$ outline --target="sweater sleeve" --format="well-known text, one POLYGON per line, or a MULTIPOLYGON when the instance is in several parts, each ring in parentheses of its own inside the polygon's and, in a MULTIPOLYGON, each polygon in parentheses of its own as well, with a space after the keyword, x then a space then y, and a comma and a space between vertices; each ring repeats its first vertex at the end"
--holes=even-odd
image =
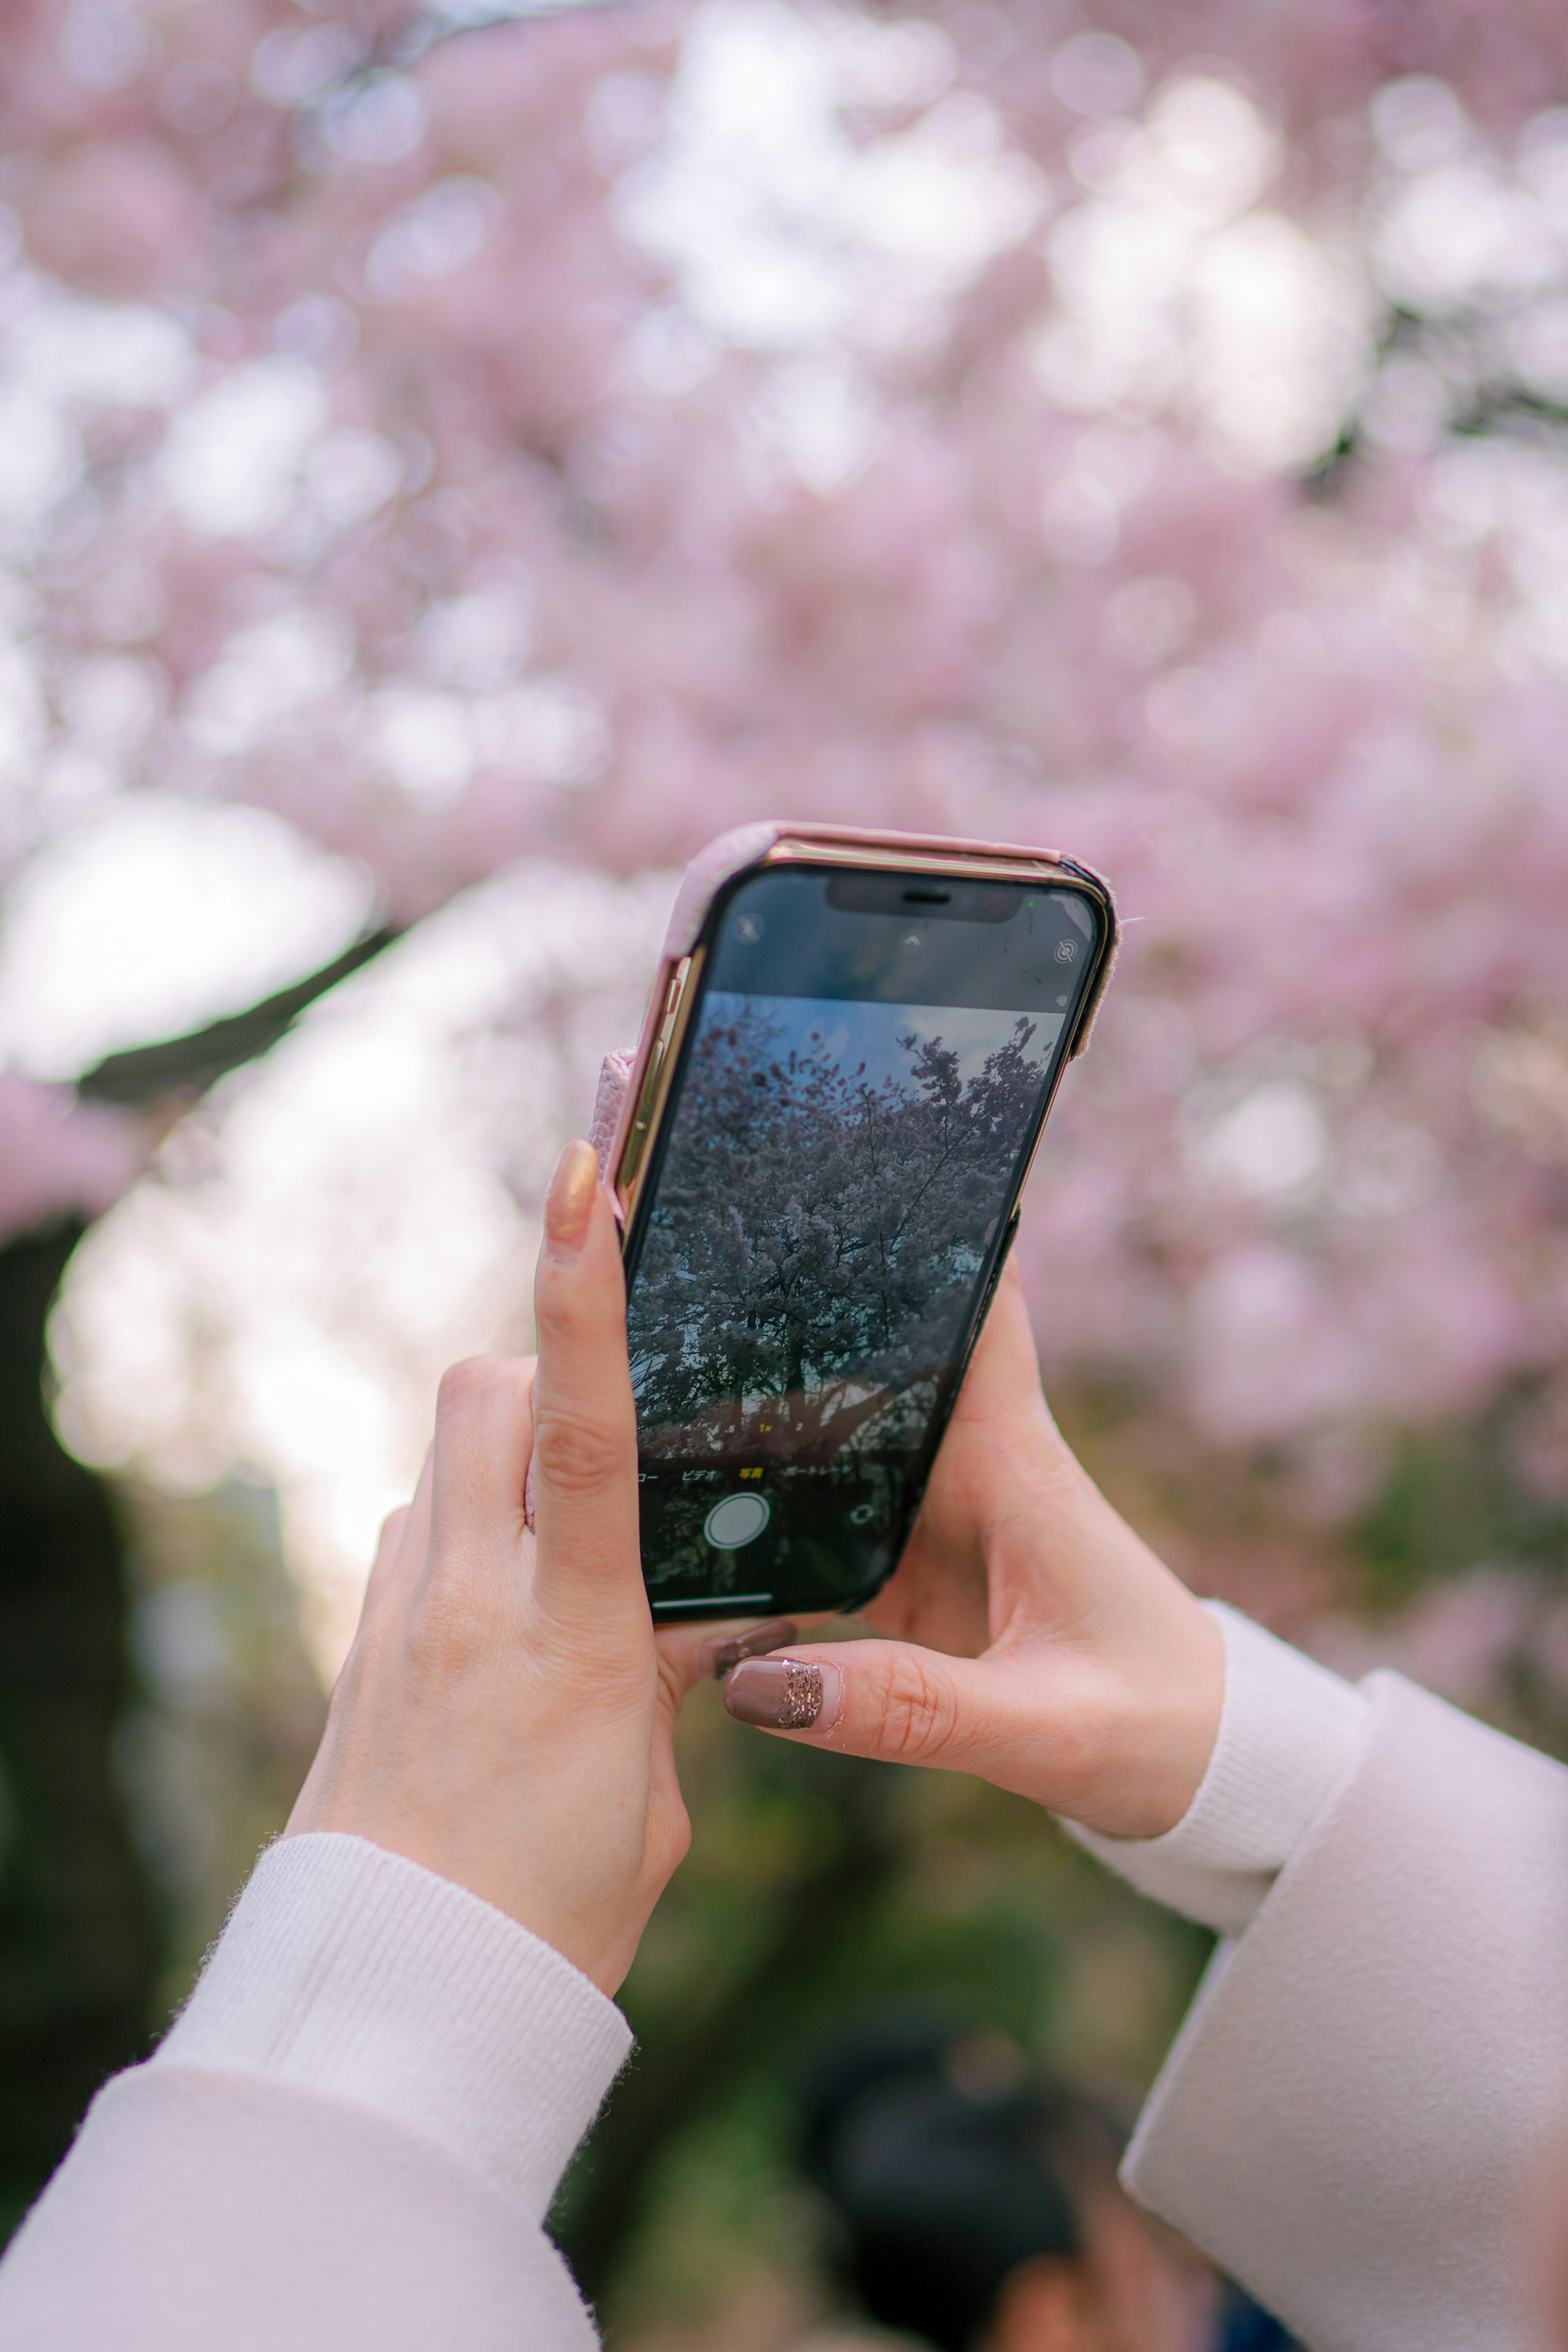
POLYGON ((562 2171, 627 2054, 632 2036, 615 2007, 554 1949, 464 1889, 358 1838, 320 1832, 277 1842, 261 1859, 181 2017, 150 2062, 114 2079, 98 2096, 71 2151, 0 2264, 0 2343, 39 2352, 82 2352, 112 2342, 120 2352, 423 2352, 434 2342, 592 2352, 593 2326, 541 2225, 562 2171))
POLYGON ((1210 2252, 1316 2352, 1524 2352, 1541 2342, 1531 2302, 1531 2210, 1550 2189, 1559 2211, 1568 2090, 1568 1769, 1479 1725, 1390 1674, 1366 1684, 1367 1725, 1349 1767, 1305 1831, 1239 1942, 1221 1948, 1145 2107, 1124 2170, 1130 2188, 1153 2210, 1210 2252))
POLYGON ((1218 1741, 1203 1781, 1183 1820, 1161 1837, 1122 1841, 1067 1822, 1075 1839, 1143 1893, 1231 1937, 1244 1931, 1311 1823, 1353 1761, 1368 1723, 1369 1704, 1362 1692, 1221 1603, 1205 1603, 1220 1626, 1225 1646, 1225 1692, 1218 1741))

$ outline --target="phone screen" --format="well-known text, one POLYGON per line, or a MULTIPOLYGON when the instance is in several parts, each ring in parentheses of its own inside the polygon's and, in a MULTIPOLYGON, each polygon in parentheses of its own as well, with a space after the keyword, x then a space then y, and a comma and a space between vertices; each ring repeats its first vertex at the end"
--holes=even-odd
POLYGON ((1097 964, 1102 915, 1088 894, 1064 888, 789 868, 747 878, 721 905, 628 1251, 630 1349, 638 1417, 643 1558, 657 1616, 841 1607, 886 1580, 906 1538, 1078 1007, 1097 964))

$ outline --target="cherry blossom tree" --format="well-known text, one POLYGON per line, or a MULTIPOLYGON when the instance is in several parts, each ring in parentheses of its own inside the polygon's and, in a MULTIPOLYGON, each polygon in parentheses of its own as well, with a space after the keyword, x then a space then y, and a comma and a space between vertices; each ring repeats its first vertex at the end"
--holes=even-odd
MULTIPOLYGON (((1547 1498, 1568 1486, 1562 1168, 1568 1156, 1568 1045, 1563 1026, 1564 470, 1568 151, 1560 15, 1545 5, 1231 7, 868 11, 749 0, 659 0, 574 13, 88 0, 14 12, 6 25, 2 531, 8 601, 0 694, 5 851, 18 879, 127 793, 194 808, 248 800, 369 872, 395 920, 412 921, 501 866, 546 856, 628 878, 674 866, 722 824, 780 810, 1061 843, 1111 873, 1130 919, 1126 955, 1095 1046, 1059 1112, 1023 1243, 1052 1384, 1115 1399, 1145 1463, 1266 1464, 1273 1514, 1312 1535, 1364 1512, 1408 1432, 1475 1424, 1506 1406, 1517 1475, 1547 1498)), ((106 1197, 127 1145, 27 1092, 10 1086, 18 1205, 106 1197)))

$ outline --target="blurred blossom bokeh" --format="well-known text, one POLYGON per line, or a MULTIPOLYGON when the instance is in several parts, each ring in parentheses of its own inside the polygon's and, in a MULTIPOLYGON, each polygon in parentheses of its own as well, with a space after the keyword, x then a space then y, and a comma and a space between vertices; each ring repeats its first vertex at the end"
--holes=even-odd
MULTIPOLYGON (((16 0, 0 27, 0 1210, 7 1393, 50 1401, 12 1444, 0 1508, 32 1528, 5 1604, 29 1629, 0 1722, 0 2201, 25 2202, 58 2116, 177 1995, 307 1757, 383 1514, 409 1491, 442 1364, 476 1349, 527 1347, 538 1200, 559 1142, 584 1126, 601 1055, 630 1041, 680 865, 725 825, 780 814, 1061 845, 1112 876, 1128 940, 1090 1057, 1072 1072, 1034 1178, 1021 1244, 1051 1401, 1109 1490, 1182 1570, 1349 1672, 1386 1661, 1548 1747, 1568 1744, 1568 24, 1548 0, 642 0, 555 10, 462 0, 16 0), (45 1493, 99 1509, 91 1705, 73 1716, 69 1579, 48 1580, 45 1493), (62 1895, 50 1860, 97 1838, 104 1896, 62 1895), (65 1709, 47 1741, 26 1727, 44 1656, 65 1709)), ((569 2190, 561 2229, 621 2335, 764 2347, 823 2320, 787 2157, 788 2067, 762 2063, 756 2009, 770 2000, 781 2051, 848 2006, 922 2000, 1061 2065, 1147 2078, 1202 1952, 1004 1800, 962 1782, 903 1786, 753 1740, 699 1703, 685 1732, 699 1838, 628 1990, 647 2055, 569 2190)))

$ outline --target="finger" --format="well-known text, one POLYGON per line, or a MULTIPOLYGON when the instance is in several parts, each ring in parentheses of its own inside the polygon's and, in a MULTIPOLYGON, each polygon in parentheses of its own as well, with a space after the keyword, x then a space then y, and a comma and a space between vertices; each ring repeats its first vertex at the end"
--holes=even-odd
MULTIPOLYGON (((1212 1752, 1223 1678, 1222 1652, 1206 1669, 1183 1674, 1180 1704, 1166 1707, 1142 1706, 1128 1718, 1124 1678, 1082 1660, 1063 1683, 1060 1654, 1036 1643, 977 1660, 954 1658, 909 1644, 867 1641, 743 1662, 727 1678, 724 1704, 736 1718, 810 1744, 864 1758, 972 1773, 1064 1815, 1120 1835, 1160 1835, 1186 1811, 1212 1752)), ((1219 1653, 1217 1628, 1189 1602, 1188 1607, 1219 1653)), ((1180 1654, 1177 1643, 1166 1643, 1161 1654, 1180 1654)))
POLYGON ((1021 1446, 1039 1450, 1051 1442, 1035 1347, 1016 1257, 1009 1255, 937 1455, 918 1517, 894 1577, 861 1612, 864 1622, 879 1634, 917 1640, 922 1645, 958 1655, 977 1655, 993 1638, 985 1540, 988 1523, 1009 1485, 997 1453, 1015 1461, 1021 1446))
POLYGON ((610 1156, 630 1087, 637 1054, 634 1047, 612 1052, 604 1058, 598 1081, 595 1102, 588 1139, 599 1162, 601 1174, 607 1177, 613 1172, 610 1168, 610 1156))
POLYGON ((1013 1252, 1004 1266, 966 1377, 955 1419, 967 1412, 971 1417, 1025 1412, 1031 1421, 1038 1415, 1047 1417, 1038 1353, 1029 1313, 1019 1260, 1013 1252))
POLYGON ((404 1578, 417 1573, 430 1544, 434 1477, 434 1445, 427 1447, 403 1526, 399 1549, 392 1562, 392 1580, 400 1571, 404 1578))
POLYGON ((1009 1454, 1025 1448, 1051 1486, 1082 1487, 1087 1484, 1085 1475, 1058 1427, 1044 1391, 1038 1350, 1026 1298, 1021 1268, 1015 1255, 1007 1263, 954 1420, 963 1417, 987 1449, 1009 1454))
POLYGON ((782 1649, 800 1639, 800 1627, 793 1619, 775 1618, 753 1623, 739 1622, 716 1628, 705 1627, 694 1653, 696 1674, 702 1678, 723 1680, 730 1669, 747 1658, 782 1649))
POLYGON ((365 1587, 354 1634, 339 1677, 340 1683, 378 1615, 387 1606, 388 1597, 395 1584, 397 1564, 412 1509, 412 1505, 400 1507, 383 1520, 379 1535, 375 1557, 365 1587))
POLYGON ((788 1732, 846 1753, 888 1760, 972 1769, 976 1757, 994 1744, 996 1711, 985 1673, 974 1664, 907 1644, 873 1640, 815 1648, 793 1647, 781 1656, 745 1660, 729 1672, 725 1686, 725 1706, 735 1718, 773 1731, 788 1732))
MULTIPOLYGON (((654 1638, 661 1676, 661 1697, 673 1718, 695 1685, 713 1678, 722 1682, 730 1670, 745 1658, 767 1654, 798 1641, 801 1628, 794 1620, 774 1619, 754 1623, 736 1620, 728 1625, 670 1626, 657 1628, 654 1638)), ((808 1625, 824 1622, 820 1614, 804 1620, 808 1625)))
POLYGON ((627 1348, 624 1281, 614 1216, 590 1144, 569 1143, 552 1179, 536 1285, 538 1359, 534 1397, 534 1511, 538 1547, 535 1592, 561 1622, 600 1634, 607 1608, 619 1623, 628 1612, 645 1627, 649 1620, 639 1549, 636 1431, 627 1348))
POLYGON ((1051 1529, 1049 1618, 1070 1622, 1091 1595, 1075 1569, 1097 1557, 1096 1531, 1107 1509, 1057 1430, 1041 1390, 1036 1350, 1016 1263, 1009 1263, 934 1468, 916 1525, 895 1577, 865 1613, 874 1630, 957 1654, 974 1655, 1041 1612, 1042 1529, 1051 1529))
POLYGON ((712 1668, 705 1660, 704 1653, 714 1645, 702 1638, 711 1630, 706 1627, 665 1627, 655 1629, 653 1639, 658 1668, 660 1706, 672 1724, 691 1691, 700 1682, 711 1678, 712 1668))
POLYGON ((384 1605, 392 1591, 416 1576, 429 1545, 433 1469, 432 1449, 427 1449, 411 1502, 390 1514, 382 1524, 363 1602, 361 1622, 374 1609, 384 1605))
POLYGON ((489 1557, 498 1563, 512 1559, 524 1527, 524 1488, 533 1444, 533 1366, 528 1359, 475 1358, 455 1365, 443 1377, 437 1401, 430 1478, 431 1561, 454 1566, 489 1557))
POLYGON ((387 1516, 380 1531, 376 1552, 366 1587, 363 1607, 369 1612, 393 1577, 395 1565, 411 1513, 412 1505, 403 1505, 387 1516))

